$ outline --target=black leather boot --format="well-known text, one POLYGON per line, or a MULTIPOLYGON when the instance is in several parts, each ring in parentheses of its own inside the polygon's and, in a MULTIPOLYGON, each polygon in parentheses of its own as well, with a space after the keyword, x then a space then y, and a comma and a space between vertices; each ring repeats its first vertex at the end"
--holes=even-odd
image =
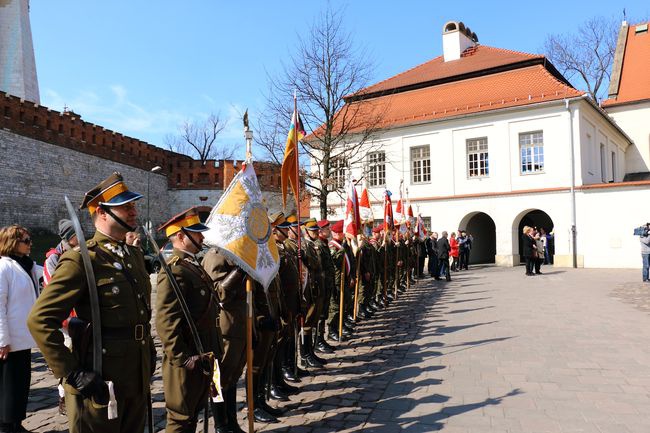
POLYGON ((215 428, 215 433, 229 433, 230 429, 228 425, 228 421, 226 412, 225 393, 224 395, 224 402, 218 403, 211 402, 210 406, 213 417, 215 428))
POLYGON ((301 347, 301 356, 306 365, 313 368, 321 368, 325 365, 314 355, 312 348, 312 342, 311 335, 305 335, 304 343, 301 347))
POLYGON ((224 400, 226 412, 227 424, 227 433, 246 433, 246 431, 240 428, 237 418, 236 397, 236 386, 232 386, 231 388, 224 390, 224 400))

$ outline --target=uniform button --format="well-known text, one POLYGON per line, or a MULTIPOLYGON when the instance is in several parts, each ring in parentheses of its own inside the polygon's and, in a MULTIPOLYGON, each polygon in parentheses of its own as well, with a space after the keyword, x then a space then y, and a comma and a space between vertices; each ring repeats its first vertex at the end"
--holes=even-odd
POLYGON ((128 268, 132 268, 132 266, 129 262, 127 265, 128 268))
POLYGON ((114 285, 111 289, 111 292, 115 295, 119 294, 120 292, 120 291, 119 287, 115 286, 114 285))
POLYGON ((141 298, 141 294, 138 294, 137 297, 140 298, 141 298))
POLYGON ((111 282, 115 281, 114 280, 114 277, 110 277, 109 280, 111 282))
POLYGON ((107 352, 105 348, 102 348, 102 353, 104 354, 108 353, 107 352))
POLYGON ((141 340, 141 344, 144 345, 145 345, 145 341, 143 340, 141 340))
POLYGON ((144 310, 140 310, 140 314, 144 314, 144 310))
POLYGON ((134 282, 136 283, 139 281, 136 279, 134 279, 134 282))

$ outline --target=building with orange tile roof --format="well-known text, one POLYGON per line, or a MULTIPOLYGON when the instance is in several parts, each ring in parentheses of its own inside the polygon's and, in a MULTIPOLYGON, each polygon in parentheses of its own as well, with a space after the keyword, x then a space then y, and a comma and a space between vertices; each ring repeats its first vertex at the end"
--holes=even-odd
MULTIPOLYGON (((380 115, 373 138, 362 145, 367 156, 362 164, 347 167, 347 161, 337 161, 338 177, 352 176, 367 181, 374 215, 382 215, 384 188, 399 196, 399 184, 404 180, 404 193, 423 217, 430 231, 465 229, 475 237, 470 262, 512 266, 520 263, 521 228, 526 225, 539 227, 554 233, 554 261, 557 266, 616 267, 640 267, 638 241, 630 235, 631 229, 646 221, 636 205, 645 196, 650 197, 650 181, 626 182, 629 155, 636 148, 628 133, 583 92, 574 88, 543 55, 530 54, 478 44, 478 36, 460 22, 450 21, 443 26, 443 55, 349 95, 343 109, 355 110, 361 120, 380 115)), ((329 205, 336 217, 342 217, 343 209, 337 199, 329 205)), ((366 125, 360 122, 352 132, 362 132, 366 125)), ((318 215, 318 203, 312 203, 312 215, 318 215)), ((354 146, 355 138, 351 134, 349 144, 354 146)), ((336 179, 336 184, 343 185, 343 179, 336 179)))
POLYGON ((633 25, 623 22, 619 33, 613 68, 611 74, 608 99, 603 102, 602 106, 610 115, 628 134, 634 142, 634 146, 626 155, 626 164, 631 178, 638 179, 644 178, 649 179, 650 163, 650 90, 650 35, 648 22, 633 25))

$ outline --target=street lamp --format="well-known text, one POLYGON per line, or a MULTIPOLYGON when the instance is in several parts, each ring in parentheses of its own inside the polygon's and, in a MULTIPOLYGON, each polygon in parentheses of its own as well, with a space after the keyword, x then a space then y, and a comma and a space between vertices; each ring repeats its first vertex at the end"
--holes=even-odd
MULTIPOLYGON (((146 221, 148 233, 152 235, 152 224, 150 218, 150 173, 154 173, 158 172, 162 170, 162 166, 155 166, 147 172, 147 219, 146 221)), ((147 251, 149 251, 151 247, 149 244, 149 237, 147 237, 147 251)))

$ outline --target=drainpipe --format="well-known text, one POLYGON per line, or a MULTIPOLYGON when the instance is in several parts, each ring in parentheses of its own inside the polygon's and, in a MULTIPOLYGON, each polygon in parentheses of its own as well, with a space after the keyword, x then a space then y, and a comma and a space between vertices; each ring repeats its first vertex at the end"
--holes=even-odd
POLYGON ((571 158, 570 156, 571 166, 571 186, 570 190, 571 204, 571 228, 573 268, 577 268, 577 228, 576 209, 575 180, 575 155, 573 129, 573 114, 570 108, 570 102, 567 98, 565 101, 565 107, 568 113, 569 125, 570 146, 571 158))

